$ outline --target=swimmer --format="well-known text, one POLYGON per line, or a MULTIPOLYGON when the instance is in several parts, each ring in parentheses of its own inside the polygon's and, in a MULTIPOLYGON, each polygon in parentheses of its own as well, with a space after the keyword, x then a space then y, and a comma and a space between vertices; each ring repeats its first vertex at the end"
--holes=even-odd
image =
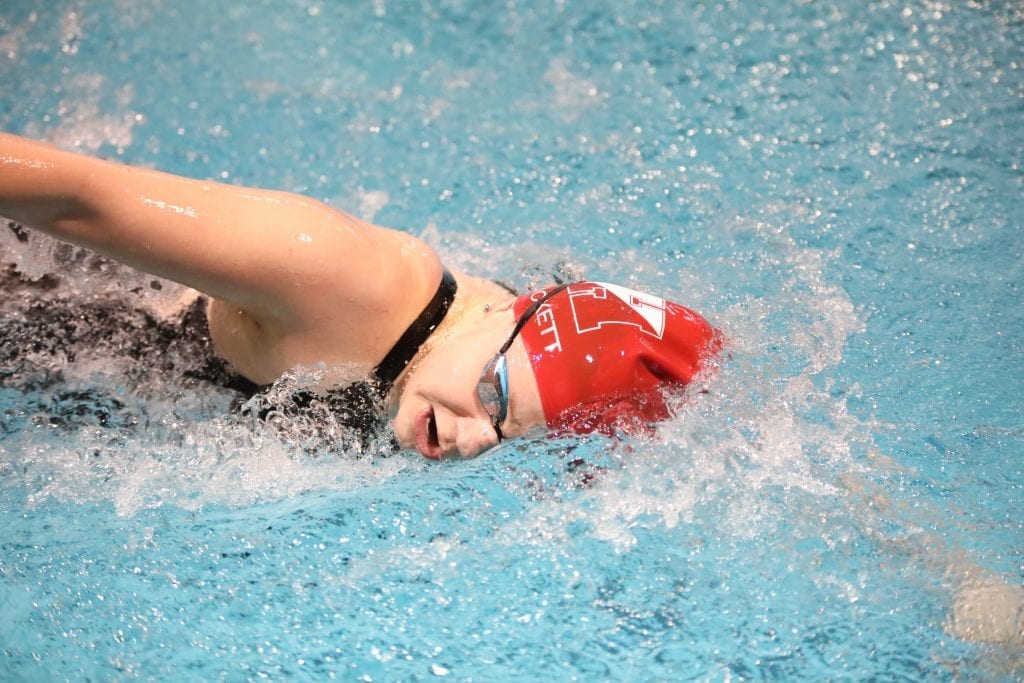
POLYGON ((206 316, 215 350, 241 375, 256 384, 269 384, 294 367, 359 367, 361 382, 392 418, 398 444, 433 459, 457 454, 467 458, 542 425, 554 432, 605 432, 650 424, 669 416, 663 389, 685 386, 721 347, 720 334, 700 316, 684 306, 619 286, 592 282, 566 283, 517 296, 498 283, 446 268, 428 245, 412 235, 372 224, 304 196, 189 179, 66 152, 40 142, 0 133, 0 215, 146 272, 194 288, 208 297, 206 316))

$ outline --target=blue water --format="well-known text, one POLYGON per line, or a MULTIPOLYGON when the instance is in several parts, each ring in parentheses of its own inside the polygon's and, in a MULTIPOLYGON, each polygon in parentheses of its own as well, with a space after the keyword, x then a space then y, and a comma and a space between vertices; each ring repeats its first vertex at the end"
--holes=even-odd
MULTIPOLYGON (((527 286, 560 269, 656 291, 702 311, 730 337, 730 350, 704 396, 688 397, 652 439, 516 440, 473 461, 435 464, 250 424, 233 412, 227 393, 204 390, 148 367, 159 351, 133 363, 86 350, 48 361, 53 381, 39 382, 19 365, 0 369, 0 680, 238 680, 268 678, 367 680, 557 680, 1024 679, 1024 308, 1024 15, 1016 2, 590 2, 254 3, 6 1, 0 9, 0 128, 82 151, 191 176, 300 192, 427 238, 454 266, 527 286)), ((19 243, 4 229, 0 257, 29 276, 60 275, 57 289, 6 296, 3 320, 14 320, 35 296, 90 300, 98 293, 159 307, 179 291, 63 253, 35 237, 19 243)))

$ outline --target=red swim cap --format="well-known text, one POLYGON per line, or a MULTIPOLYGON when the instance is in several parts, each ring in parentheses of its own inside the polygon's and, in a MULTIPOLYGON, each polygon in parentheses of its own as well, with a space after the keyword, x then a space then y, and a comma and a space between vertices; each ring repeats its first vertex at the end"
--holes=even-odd
MULTIPOLYGON (((583 433, 595 431, 609 432, 641 423, 646 424, 666 418, 670 414, 660 390, 663 386, 684 386, 701 369, 703 361, 718 352, 722 344, 720 334, 696 312, 670 301, 613 284, 582 282, 571 285, 542 304, 521 331, 538 387, 548 428, 583 433)), ((517 318, 534 302, 543 297, 551 288, 520 296, 514 305, 517 318)))

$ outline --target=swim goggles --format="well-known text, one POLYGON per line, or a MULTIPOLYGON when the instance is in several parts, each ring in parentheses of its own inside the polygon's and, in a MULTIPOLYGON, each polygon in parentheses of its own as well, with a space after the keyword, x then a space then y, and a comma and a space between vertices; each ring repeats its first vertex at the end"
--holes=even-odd
POLYGON ((512 343, 528 321, 542 305, 556 294, 568 287, 571 282, 554 287, 529 306, 520 317, 508 338, 500 348, 498 353, 485 365, 477 384, 477 395, 486 412, 497 435, 499 443, 505 439, 500 425, 506 420, 508 413, 508 372, 506 354, 512 343))

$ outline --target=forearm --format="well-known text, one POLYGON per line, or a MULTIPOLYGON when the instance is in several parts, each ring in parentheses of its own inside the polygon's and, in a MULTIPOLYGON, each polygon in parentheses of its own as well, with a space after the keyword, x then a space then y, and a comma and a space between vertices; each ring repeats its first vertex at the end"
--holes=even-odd
POLYGON ((82 199, 82 187, 88 176, 90 159, 65 152, 48 145, 10 135, 0 133, 0 215, 65 239, 70 238, 62 233, 62 227, 81 218, 88 210, 82 199))
POLYGON ((219 267, 210 261, 224 256, 226 246, 216 238, 232 233, 232 223, 224 214, 239 213, 239 203, 223 197, 233 191, 213 183, 206 183, 66 152, 46 144, 0 133, 0 214, 55 237, 88 248, 142 270, 199 288, 210 289, 205 276, 219 267))
POLYGON ((160 252, 167 248, 162 245, 155 258, 146 255, 152 237, 158 239, 161 228, 173 229, 177 225, 160 215, 161 201, 149 199, 146 191, 189 181, 61 150, 45 143, 0 133, 0 215, 12 219, 62 240, 84 246, 144 270, 162 275, 160 252))

